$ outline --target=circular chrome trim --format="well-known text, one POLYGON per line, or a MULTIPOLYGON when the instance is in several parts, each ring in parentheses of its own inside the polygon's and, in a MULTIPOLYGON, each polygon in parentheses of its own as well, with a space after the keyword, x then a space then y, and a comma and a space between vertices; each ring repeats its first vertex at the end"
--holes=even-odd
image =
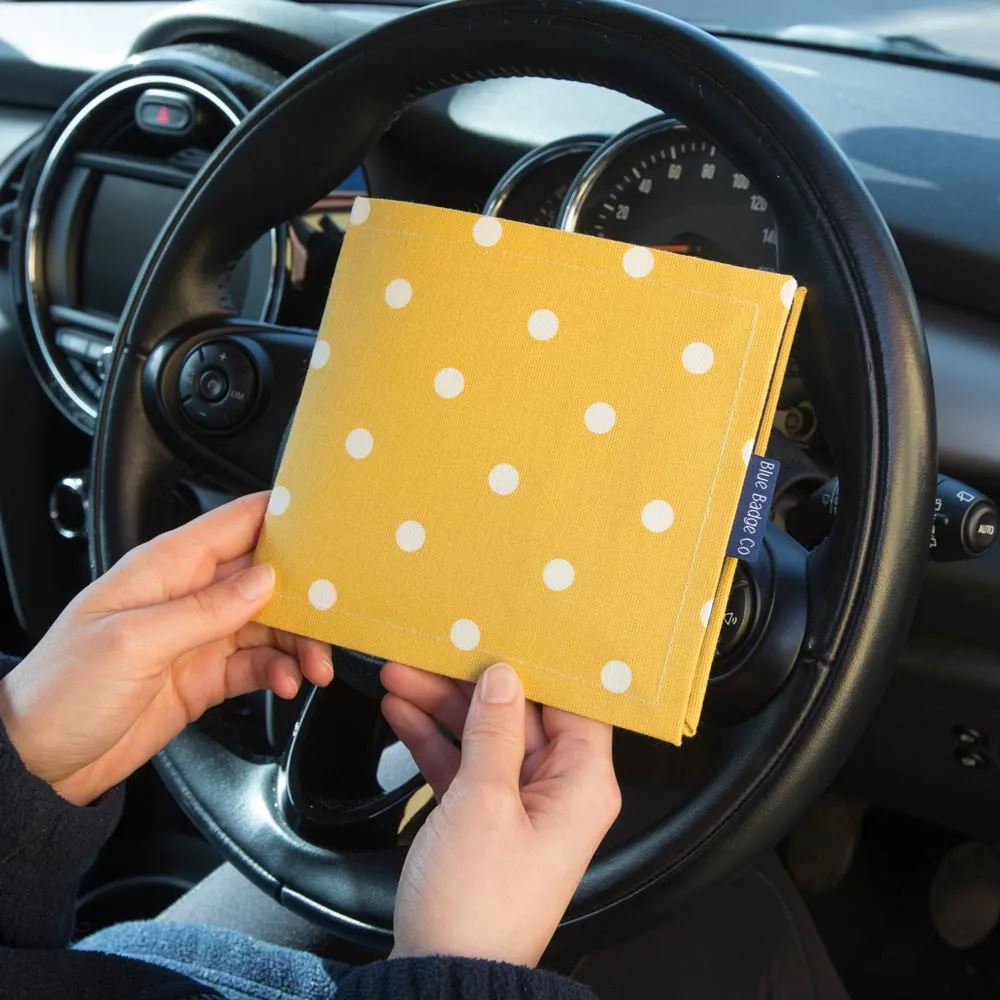
POLYGON ((589 135, 578 135, 555 141, 531 150, 516 161, 499 180, 490 193, 483 211, 484 216, 497 216, 507 200, 520 183, 532 172, 565 156, 583 153, 592 153, 603 145, 607 140, 607 136, 589 135))
POLYGON ((660 115, 638 123, 622 132, 599 148, 581 168, 565 197, 556 227, 566 231, 575 232, 584 204, 609 165, 615 160, 622 151, 641 139, 662 132, 678 131, 691 132, 689 128, 670 116, 660 115))
MULTIPOLYGON (((129 90, 164 86, 199 96, 215 106, 236 127, 248 111, 237 102, 229 103, 199 84, 181 77, 164 74, 149 74, 122 81, 95 95, 72 119, 59 136, 46 158, 33 193, 26 230, 24 263, 27 292, 26 301, 35 337, 50 372, 64 393, 89 419, 96 419, 97 408, 84 399, 63 374, 47 343, 37 305, 36 284, 41 268, 39 249, 40 218, 49 183, 70 140, 96 109, 108 101, 129 90)), ((277 284, 277 275, 283 261, 277 229, 271 229, 272 262, 268 287, 261 313, 262 320, 269 316, 277 284)))

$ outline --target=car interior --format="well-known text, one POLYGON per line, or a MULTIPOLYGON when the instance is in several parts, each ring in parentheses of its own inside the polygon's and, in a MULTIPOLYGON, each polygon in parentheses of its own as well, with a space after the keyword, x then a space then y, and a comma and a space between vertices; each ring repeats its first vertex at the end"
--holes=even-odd
MULTIPOLYGON (((359 195, 425 203, 792 275, 809 290, 767 451, 782 464, 764 558, 737 568, 698 734, 678 747, 616 730, 615 759, 624 805, 558 930, 546 962, 571 973, 584 957, 639 937, 771 850, 797 887, 851 998, 1000 996, 1000 692, 998 500, 1000 496, 1000 12, 994 4, 856 4, 618 3, 613 0, 466 0, 434 4, 220 0, 46 3, 0 2, 0 650, 24 656, 78 591, 140 542, 239 495, 271 487, 321 319, 353 201, 359 195)), ((336 681, 284 703, 267 692, 241 697, 214 709, 129 780, 124 820, 79 889, 77 935, 124 920, 156 917, 199 884, 216 908, 227 907, 223 862, 341 957, 369 961, 391 948, 393 895, 406 848, 434 806, 433 795, 380 713, 379 661, 359 651, 335 650, 336 681)))

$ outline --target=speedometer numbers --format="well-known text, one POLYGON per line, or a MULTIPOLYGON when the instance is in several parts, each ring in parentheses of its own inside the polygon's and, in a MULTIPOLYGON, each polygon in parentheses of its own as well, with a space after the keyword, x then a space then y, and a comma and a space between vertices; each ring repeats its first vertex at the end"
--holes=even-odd
POLYGON ((660 118, 629 130, 597 151, 578 175, 564 205, 561 228, 750 268, 777 270, 778 260, 778 232, 776 220, 765 196, 711 139, 706 138, 669 119, 660 118))

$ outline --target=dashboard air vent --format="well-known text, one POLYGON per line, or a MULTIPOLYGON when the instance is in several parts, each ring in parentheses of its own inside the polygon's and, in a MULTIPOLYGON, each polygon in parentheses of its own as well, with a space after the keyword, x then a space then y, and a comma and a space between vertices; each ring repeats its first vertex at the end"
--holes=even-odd
POLYGON ((14 237, 14 225, 26 167, 37 144, 36 140, 32 138, 17 148, 0 167, 0 269, 9 269, 11 249, 14 237))

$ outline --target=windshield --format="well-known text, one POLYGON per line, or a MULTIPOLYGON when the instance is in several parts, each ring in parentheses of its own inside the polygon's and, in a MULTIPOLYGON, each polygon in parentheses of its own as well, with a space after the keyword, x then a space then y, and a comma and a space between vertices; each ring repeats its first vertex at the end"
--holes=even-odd
POLYGON ((1000 65, 1000 3, 977 0, 837 0, 639 0, 644 4, 701 26, 760 35, 774 35, 788 39, 868 50, 875 49, 932 56, 953 57, 1000 65))

